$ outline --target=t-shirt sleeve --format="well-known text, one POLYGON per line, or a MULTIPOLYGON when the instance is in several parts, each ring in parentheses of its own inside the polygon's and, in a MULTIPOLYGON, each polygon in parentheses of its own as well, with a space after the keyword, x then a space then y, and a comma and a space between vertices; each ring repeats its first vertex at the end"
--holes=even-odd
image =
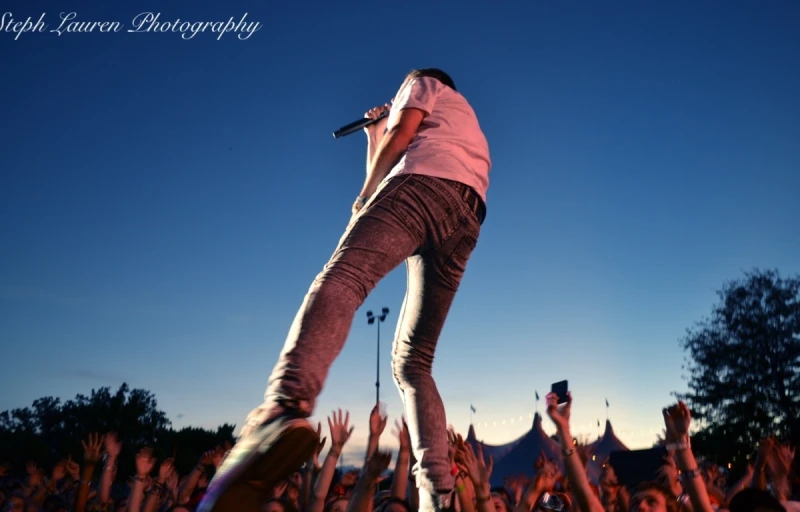
POLYGON ((429 77, 420 77, 414 79, 403 89, 395 100, 392 106, 392 111, 398 111, 408 108, 414 108, 422 110, 428 115, 432 113, 437 97, 444 85, 436 79, 429 77))

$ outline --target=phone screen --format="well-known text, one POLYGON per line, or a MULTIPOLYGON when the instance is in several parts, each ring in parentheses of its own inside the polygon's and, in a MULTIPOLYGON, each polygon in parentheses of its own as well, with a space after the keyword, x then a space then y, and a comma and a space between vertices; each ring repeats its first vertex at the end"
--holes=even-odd
POLYGON ((560 404, 567 403, 568 381, 564 380, 552 384, 551 391, 552 392, 558 395, 558 403, 560 404))

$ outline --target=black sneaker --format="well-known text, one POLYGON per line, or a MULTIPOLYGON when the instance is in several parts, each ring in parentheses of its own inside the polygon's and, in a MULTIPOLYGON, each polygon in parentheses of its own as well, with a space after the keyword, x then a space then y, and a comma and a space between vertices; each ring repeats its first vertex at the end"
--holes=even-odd
POLYGON ((313 454, 319 441, 316 432, 305 418, 298 418, 287 411, 260 426, 253 428, 239 440, 217 469, 215 475, 209 485, 203 498, 196 508, 196 512, 261 512, 264 503, 270 496, 274 485, 297 471, 313 454))

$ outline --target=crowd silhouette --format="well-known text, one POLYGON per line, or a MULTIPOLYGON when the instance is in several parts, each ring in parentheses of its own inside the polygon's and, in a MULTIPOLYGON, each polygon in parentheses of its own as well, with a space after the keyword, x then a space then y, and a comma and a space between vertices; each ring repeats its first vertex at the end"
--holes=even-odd
MULTIPOLYGON (((546 396, 547 414, 555 427, 560 450, 557 458, 537 454, 527 473, 506 478, 504 486, 490 486, 493 466, 492 456, 484 457, 481 443, 469 442, 451 427, 449 434, 452 469, 458 481, 451 509, 460 512, 712 512, 800 511, 797 483, 793 472, 795 453, 793 446, 768 437, 752 448, 752 462, 736 481, 729 481, 727 468, 696 459, 690 440, 691 412, 682 401, 663 410, 665 436, 660 442, 664 455, 657 472, 630 479, 631 468, 615 468, 613 457, 603 464, 599 477, 592 478, 586 468, 592 446, 579 444, 570 431, 571 395, 560 403, 558 395, 551 393, 546 396)), ((207 448, 190 470, 179 473, 173 456, 156 460, 152 446, 137 448, 131 469, 120 471, 121 452, 126 441, 113 432, 90 434, 82 443, 82 458, 76 461, 70 454, 45 469, 32 460, 21 469, 5 464, 1 467, 3 512, 192 512, 203 496, 204 490, 232 444, 228 441, 207 448)), ((320 442, 314 456, 285 481, 263 483, 264 512, 404 512, 417 510, 418 500, 413 472, 415 462, 404 421, 397 418, 392 432, 399 445, 390 471, 393 454, 380 448, 389 421, 377 404, 368 418, 369 436, 362 469, 341 471, 338 460, 354 429, 348 411, 336 410, 327 418, 327 429, 319 425, 320 442)))

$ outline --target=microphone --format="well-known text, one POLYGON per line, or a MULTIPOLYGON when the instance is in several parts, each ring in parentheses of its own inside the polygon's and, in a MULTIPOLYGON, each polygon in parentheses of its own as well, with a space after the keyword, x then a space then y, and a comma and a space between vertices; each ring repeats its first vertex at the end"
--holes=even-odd
POLYGON ((389 110, 387 109, 375 119, 366 118, 366 117, 346 125, 333 132, 333 137, 337 139, 356 132, 368 126, 372 125, 385 118, 389 115, 389 110))

